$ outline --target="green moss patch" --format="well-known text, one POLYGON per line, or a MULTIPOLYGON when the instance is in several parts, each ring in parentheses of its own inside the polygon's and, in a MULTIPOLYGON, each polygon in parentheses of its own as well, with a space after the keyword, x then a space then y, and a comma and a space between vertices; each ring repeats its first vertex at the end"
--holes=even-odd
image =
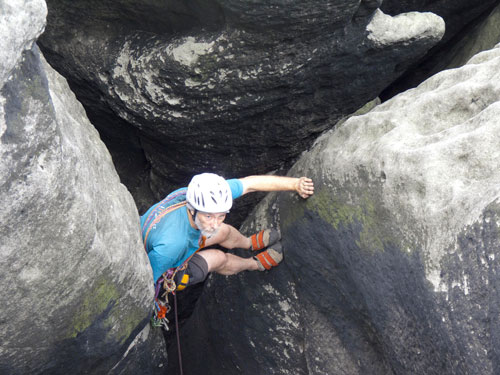
POLYGON ((76 337, 76 335, 91 326, 95 319, 113 304, 118 300, 119 294, 117 289, 113 282, 104 277, 100 277, 95 283, 92 289, 84 296, 83 300, 77 308, 72 320, 70 337, 76 337))
POLYGON ((293 205, 292 203, 282 215, 282 224, 285 229, 295 222, 304 219, 304 213, 306 209, 316 213, 320 218, 331 225, 333 230, 337 230, 356 226, 360 226, 359 237, 355 242, 360 248, 365 249, 371 252, 377 252, 384 251, 384 245, 390 242, 395 244, 395 240, 388 230, 383 229, 390 223, 383 222, 389 220, 387 211, 381 207, 380 203, 375 200, 368 194, 361 194, 356 204, 352 203, 348 203, 339 196, 335 196, 331 191, 326 189, 317 192, 303 204, 293 205))
POLYGON ((102 333, 108 342, 114 342, 118 341, 120 345, 124 343, 147 316, 142 308, 134 305, 126 306, 118 303, 121 296, 116 284, 103 275, 96 281, 91 289, 85 295, 82 302, 75 309, 67 338, 73 338, 93 325, 99 323, 97 327, 103 331, 102 333))
POLYGON ((111 337, 109 336, 113 334, 109 331, 108 338, 112 341, 116 336, 121 346, 129 338, 132 333, 138 326, 146 317, 144 311, 134 306, 130 306, 125 310, 120 312, 122 313, 120 314, 114 312, 119 308, 114 308, 111 315, 106 319, 105 324, 107 326, 113 326, 116 321, 117 317, 119 317, 120 321, 119 323, 120 331, 111 337))

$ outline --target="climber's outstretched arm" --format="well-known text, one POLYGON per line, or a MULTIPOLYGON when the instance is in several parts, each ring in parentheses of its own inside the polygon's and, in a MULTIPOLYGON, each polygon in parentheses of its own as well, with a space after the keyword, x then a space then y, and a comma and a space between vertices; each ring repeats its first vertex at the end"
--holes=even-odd
POLYGON ((239 179, 243 184, 243 194, 259 191, 269 192, 274 191, 295 191, 303 198, 307 198, 314 194, 314 186, 313 182, 310 178, 304 177, 297 178, 280 176, 266 175, 259 175, 255 176, 250 176, 239 179))

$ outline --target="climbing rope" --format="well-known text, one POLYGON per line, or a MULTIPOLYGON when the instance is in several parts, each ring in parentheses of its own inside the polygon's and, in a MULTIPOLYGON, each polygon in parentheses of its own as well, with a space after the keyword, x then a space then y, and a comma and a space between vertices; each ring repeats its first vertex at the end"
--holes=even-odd
POLYGON ((174 301, 174 308, 175 318, 176 334, 178 353, 178 357, 179 365, 180 375, 183 375, 182 357, 181 352, 180 337, 178 320, 177 303, 176 293, 174 292, 173 291, 174 301))

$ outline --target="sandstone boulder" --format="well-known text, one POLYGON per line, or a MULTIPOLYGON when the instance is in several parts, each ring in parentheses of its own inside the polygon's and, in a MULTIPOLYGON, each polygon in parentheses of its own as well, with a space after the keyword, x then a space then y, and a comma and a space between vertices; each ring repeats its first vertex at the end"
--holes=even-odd
POLYGON ((258 373, 285 374, 497 374, 499 370, 499 336, 500 280, 498 276, 500 253, 500 123, 500 51, 498 47, 477 55, 461 68, 439 73, 412 90, 399 95, 361 116, 356 116, 323 135, 290 171, 291 175, 309 175, 316 183, 316 194, 305 202, 293 194, 274 194, 267 197, 243 228, 250 233, 257 227, 272 225, 281 227, 285 252, 284 263, 274 270, 264 273, 254 272, 232 277, 212 277, 191 320, 184 328, 183 353, 197 353, 202 347, 194 344, 194 336, 199 343, 211 342, 208 360, 192 360, 185 374, 196 374, 204 366, 206 374, 258 373))
POLYGON ((145 373, 157 373, 166 362, 162 336, 149 331, 147 326, 152 302, 152 274, 141 242, 137 209, 131 196, 120 182, 108 152, 65 80, 47 64, 34 43, 44 26, 44 1, 0 1, 0 201, 2 206, 0 220, 0 374, 31 374, 106 373, 135 374, 138 367, 145 373))

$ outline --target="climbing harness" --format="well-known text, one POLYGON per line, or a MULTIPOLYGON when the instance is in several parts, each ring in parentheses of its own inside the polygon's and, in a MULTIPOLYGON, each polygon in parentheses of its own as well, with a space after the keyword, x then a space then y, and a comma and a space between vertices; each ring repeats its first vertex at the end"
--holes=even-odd
POLYGON ((189 281, 189 274, 183 274, 178 286, 174 280, 177 273, 186 269, 190 260, 198 251, 204 247, 206 238, 203 236, 199 247, 190 257, 185 260, 181 266, 169 269, 160 277, 155 285, 155 295, 153 309, 153 314, 151 321, 152 326, 157 327, 163 327, 167 330, 169 330, 168 324, 169 322, 165 315, 170 311, 170 306, 168 303, 168 294, 175 295, 177 291, 181 291, 185 289, 189 281), (163 287, 164 292, 161 296, 159 295, 162 288, 163 287))

